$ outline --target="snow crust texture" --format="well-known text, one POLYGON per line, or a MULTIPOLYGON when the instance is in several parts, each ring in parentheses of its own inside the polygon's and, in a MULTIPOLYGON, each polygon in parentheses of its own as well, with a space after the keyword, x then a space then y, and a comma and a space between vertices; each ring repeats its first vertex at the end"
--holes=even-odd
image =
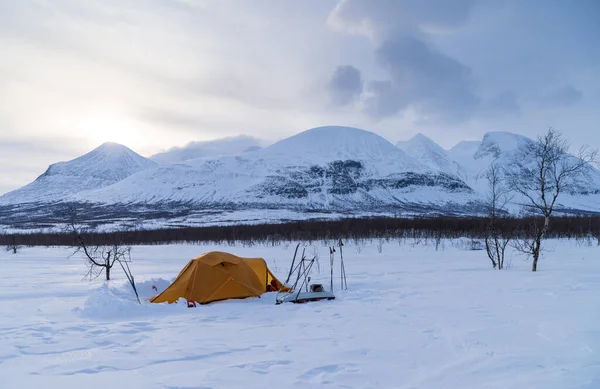
MULTIPOLYGON (((595 247, 567 241, 550 241, 538 273, 530 273, 530 263, 511 253, 511 267, 501 272, 493 270, 482 251, 470 251, 467 240, 443 240, 437 252, 433 243, 408 241, 384 243, 382 253, 377 252, 377 242, 347 242, 343 250, 349 289, 340 292, 337 266, 334 275, 336 300, 300 305, 288 304, 276 305, 273 293, 245 300, 232 300, 187 309, 184 304, 149 304, 146 299, 166 287, 191 258, 209 250, 226 250, 242 256, 263 256, 278 278, 284 279, 293 255, 293 246, 266 247, 168 246, 134 247, 132 266, 144 304, 138 305, 126 280, 116 271, 110 283, 81 281, 86 270, 80 257, 69 257, 71 251, 60 249, 24 248, 16 255, 0 251, 0 375, 3 389, 43 387, 47 389, 82 388, 252 388, 279 387, 309 388, 326 387, 338 388, 593 389, 599 386, 600 336, 600 310, 595 309, 600 288, 600 268, 595 247)), ((321 273, 314 271, 313 282, 329 285, 329 271, 321 260, 321 273)), ((317 245, 322 260, 328 256, 327 246, 317 245)))

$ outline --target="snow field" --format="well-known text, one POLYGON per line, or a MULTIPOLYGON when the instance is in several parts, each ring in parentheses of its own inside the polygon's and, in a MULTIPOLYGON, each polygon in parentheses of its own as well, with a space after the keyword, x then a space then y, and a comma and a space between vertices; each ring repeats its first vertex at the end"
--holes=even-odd
MULTIPOLYGON (((530 273, 530 263, 511 253, 511 268, 501 272, 492 270, 483 251, 469 251, 467 241, 444 241, 437 252, 434 245, 408 241, 384 243, 380 254, 375 241, 355 247, 348 241, 344 253, 349 290, 339 291, 339 266, 335 268, 334 286, 337 300, 303 305, 275 305, 273 292, 254 299, 224 301, 188 310, 184 305, 137 304, 129 286, 117 270, 112 282, 80 280, 86 270, 81 257, 69 257, 71 251, 59 248, 26 248, 16 255, 0 252, 0 387, 4 389, 43 387, 47 389, 81 388, 254 388, 277 387, 310 388, 495 388, 600 389, 600 261, 598 255, 600 248, 567 241, 551 241, 537 273, 530 273)), ((217 248, 242 256, 263 256, 278 277, 284 280, 293 254, 294 245, 242 247, 177 245, 132 248, 132 267, 142 298, 153 296, 152 284, 162 291, 192 257, 217 248)), ((318 243, 321 271, 312 278, 329 288, 329 257, 326 245, 318 243)), ((308 246, 306 256, 313 256, 313 248, 308 246)))

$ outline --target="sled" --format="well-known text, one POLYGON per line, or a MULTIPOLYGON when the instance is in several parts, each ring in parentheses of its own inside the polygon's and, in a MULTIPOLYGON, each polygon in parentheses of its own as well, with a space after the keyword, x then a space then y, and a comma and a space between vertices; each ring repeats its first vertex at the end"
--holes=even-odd
MULTIPOLYGON (((294 256, 288 275, 287 279, 284 283, 285 291, 279 290, 276 297, 276 305, 288 302, 293 303, 304 303, 321 301, 326 300, 334 300, 335 296, 333 292, 333 257, 336 249, 330 248, 331 282, 331 287, 329 291, 325 290, 322 284, 310 284, 311 278, 310 273, 316 260, 316 256, 309 260, 305 256, 304 249, 300 260, 296 264, 296 257, 298 252, 299 244, 297 244, 294 256), (295 275, 295 281, 290 286, 290 280, 295 275)), ((343 271, 342 278, 342 282, 345 283, 345 271, 343 271)))
POLYGON ((318 301, 325 300, 335 300, 335 295, 330 292, 325 290, 321 284, 311 284, 310 287, 310 291, 306 292, 298 291, 300 292, 290 292, 283 296, 278 298, 276 304, 280 304, 285 302, 298 303, 305 303, 318 301))

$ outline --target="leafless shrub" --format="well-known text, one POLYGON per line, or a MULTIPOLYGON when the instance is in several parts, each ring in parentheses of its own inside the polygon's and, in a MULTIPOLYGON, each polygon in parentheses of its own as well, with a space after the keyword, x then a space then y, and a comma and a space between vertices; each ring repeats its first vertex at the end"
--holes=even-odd
POLYGON ((377 249, 378 253, 382 253, 383 249, 383 247, 384 239, 378 239, 377 244, 377 249))

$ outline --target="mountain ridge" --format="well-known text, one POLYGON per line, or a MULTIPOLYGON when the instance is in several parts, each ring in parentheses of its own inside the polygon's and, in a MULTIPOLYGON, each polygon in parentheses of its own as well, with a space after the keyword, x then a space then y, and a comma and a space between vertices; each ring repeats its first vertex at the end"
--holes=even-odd
MULTIPOLYGON (((507 132, 487 132, 480 141, 461 141, 447 151, 431 139, 421 134, 395 145, 379 135, 372 132, 352 127, 323 126, 309 129, 264 147, 246 152, 239 150, 226 156, 193 158, 173 163, 160 163, 141 156, 125 146, 107 143, 74 160, 53 164, 32 183, 0 197, 0 206, 11 207, 29 204, 39 210, 41 204, 87 204, 97 210, 98 216, 108 211, 109 207, 126 210, 143 210, 145 218, 172 218, 169 213, 209 213, 211 220, 221 220, 226 215, 254 214, 259 220, 268 208, 272 215, 293 213, 301 218, 316 212, 334 215, 351 214, 482 214, 485 189, 485 170, 493 160, 507 165, 519 146, 532 140, 521 135, 507 132)), ((589 188, 576 188, 570 197, 565 194, 563 206, 567 209, 600 211, 600 173, 594 170, 596 177, 589 188)), ((55 205, 51 205, 45 212, 51 215, 55 205)), ((182 223, 191 221, 189 216, 182 223)))
POLYGON ((71 160, 59 162, 52 164, 39 176, 31 183, 4 195, 0 197, 0 205, 15 202, 55 201, 81 191, 93 189, 110 185, 120 181, 137 172, 155 167, 156 163, 142 156, 125 146, 107 141, 91 151, 71 160))
POLYGON ((326 126, 307 130, 250 154, 205 160, 191 160, 181 164, 163 166, 140 173, 109 187, 82 194, 76 198, 80 201, 90 201, 95 198, 104 199, 109 203, 153 203, 173 200, 205 205, 251 203, 266 206, 273 204, 313 208, 326 207, 334 203, 343 208, 343 203, 353 204, 384 201, 383 196, 392 199, 401 195, 398 190, 407 191, 409 187, 427 186, 439 186, 440 190, 456 191, 459 187, 467 193, 470 189, 457 179, 444 176, 411 158, 384 138, 370 132, 350 127, 326 126), (160 186, 152 186, 144 183, 161 182, 160 186), (393 196, 389 191, 399 192, 393 196))

